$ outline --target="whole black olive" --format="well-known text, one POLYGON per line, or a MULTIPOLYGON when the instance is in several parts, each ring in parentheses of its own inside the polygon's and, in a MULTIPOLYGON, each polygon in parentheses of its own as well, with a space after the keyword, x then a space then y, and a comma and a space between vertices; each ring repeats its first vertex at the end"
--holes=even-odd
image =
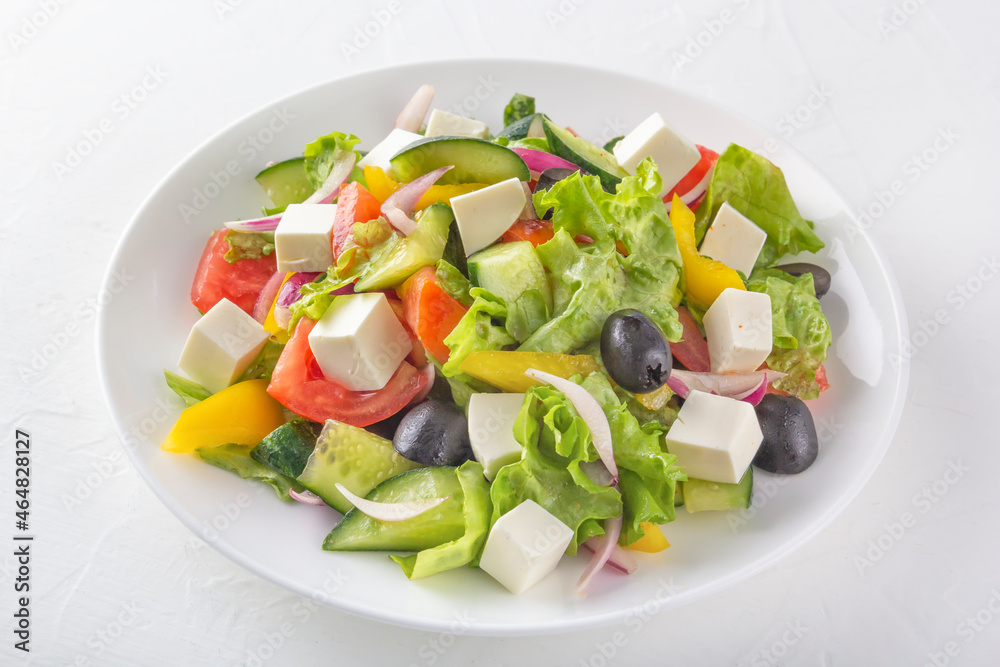
POLYGON ((609 316, 603 327, 600 346, 602 358, 610 376, 620 386, 633 393, 649 393, 663 386, 669 377, 672 366, 672 357, 668 341, 660 328, 642 313, 633 309, 624 309, 616 312, 609 316))
POLYGON ((812 273, 814 285, 817 299, 827 294, 831 286, 831 274, 825 269, 819 266, 809 263, 793 263, 775 267, 776 268, 797 277, 807 273, 812 273))
POLYGON ((769 472, 783 474, 794 474, 806 470, 816 459, 819 446, 817 433, 812 416, 804 401, 797 397, 774 394, 765 394, 760 404, 754 408, 763 434, 763 441, 753 460, 755 466, 769 472))
POLYGON ((468 423, 462 410, 453 404, 435 400, 429 400, 421 403, 411 409, 401 420, 393 438, 393 448, 404 458, 428 466, 457 466, 473 457, 468 430, 468 423))

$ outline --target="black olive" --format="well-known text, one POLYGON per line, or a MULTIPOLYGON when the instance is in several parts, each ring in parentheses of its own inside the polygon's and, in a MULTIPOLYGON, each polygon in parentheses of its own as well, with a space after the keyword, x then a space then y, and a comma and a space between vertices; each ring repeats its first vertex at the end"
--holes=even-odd
POLYGON ((831 275, 828 270, 814 264, 801 262, 774 267, 797 277, 807 273, 811 273, 813 277, 814 286, 817 298, 821 297, 828 293, 831 286, 831 275))
POLYGON ((619 385, 632 393, 649 393, 663 386, 669 377, 672 366, 672 356, 668 341, 660 328, 642 313, 632 308, 614 312, 604 323, 601 339, 601 356, 610 376, 619 385))
POLYGON ((819 446, 817 433, 812 416, 804 401, 797 397, 774 394, 765 394, 760 404, 754 408, 763 434, 763 441, 753 460, 755 466, 769 472, 783 474, 794 474, 806 470, 816 459, 819 446))
POLYGON ((393 438, 393 448, 404 458, 428 466, 457 466, 473 457, 469 436, 467 420, 462 410, 453 404, 435 400, 428 400, 412 408, 401 420, 393 438))

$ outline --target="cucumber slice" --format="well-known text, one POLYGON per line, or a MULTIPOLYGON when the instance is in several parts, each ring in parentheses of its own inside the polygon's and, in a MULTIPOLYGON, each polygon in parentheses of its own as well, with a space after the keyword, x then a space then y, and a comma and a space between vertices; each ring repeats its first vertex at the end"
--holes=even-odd
POLYGON ((465 531, 464 495, 455 467, 432 467, 406 472, 381 483, 366 496, 367 500, 388 503, 409 502, 414 500, 448 497, 446 501, 414 518, 396 522, 385 522, 373 519, 355 509, 350 510, 324 540, 323 549, 329 551, 417 551, 438 546, 461 538, 465 531))
POLYGON ((250 456, 256 461, 284 475, 294 478, 301 474, 309 457, 315 448, 318 437, 322 429, 322 425, 305 419, 296 419, 281 426, 266 437, 250 451, 250 456))
POLYGON ((451 208, 444 204, 434 204, 426 209, 417 221, 417 229, 407 237, 395 235, 387 242, 387 246, 378 254, 372 260, 364 270, 356 285, 356 291, 367 291, 392 288, 401 284, 410 276, 423 267, 436 264, 443 257, 448 239, 450 226, 454 218, 451 208))
POLYGON ((510 140, 521 140, 529 137, 540 138, 545 137, 544 130, 544 122, 546 118, 542 113, 536 113, 524 117, 512 123, 503 129, 498 136, 506 138, 510 140))
POLYGON ((530 180, 529 169, 521 158, 512 150, 487 140, 467 137, 435 136, 416 141, 393 156, 390 161, 396 177, 403 182, 408 182, 435 169, 450 165, 455 166, 437 182, 443 184, 480 183, 492 184, 515 177, 522 181, 530 180))
POLYGON ((545 118, 544 125, 545 135, 554 154, 580 167, 591 174, 598 176, 604 189, 609 192, 614 193, 617 184, 628 175, 618 164, 613 154, 575 135, 545 118))
POLYGON ((363 429, 328 419, 319 437, 314 450, 297 480, 300 484, 320 497, 329 505, 345 514, 354 506, 334 487, 336 483, 342 484, 352 492, 363 497, 377 485, 389 478, 420 466, 399 456, 394 450, 391 442, 363 429))
POLYGON ((538 258, 531 243, 527 241, 497 244, 478 252, 468 259, 469 276, 473 283, 504 299, 508 309, 507 330, 521 343, 548 321, 553 308, 552 288, 544 267, 538 258))
POLYGON ((305 170, 305 158, 300 157, 283 161, 266 168, 259 173, 255 178, 271 200, 273 208, 283 208, 294 203, 300 203, 309 197, 315 189, 311 183, 305 170))
POLYGON ((701 511, 743 509, 749 508, 751 503, 753 480, 752 468, 749 468, 737 484, 712 482, 704 480, 690 479, 683 483, 683 498, 684 504, 688 511, 692 513, 701 511))

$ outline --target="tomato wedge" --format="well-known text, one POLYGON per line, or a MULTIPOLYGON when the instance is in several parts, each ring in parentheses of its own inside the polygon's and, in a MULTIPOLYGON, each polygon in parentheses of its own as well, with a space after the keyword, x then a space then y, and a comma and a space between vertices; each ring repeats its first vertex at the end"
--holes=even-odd
POLYGON ((423 368, 429 363, 426 354, 424 346, 405 317, 403 304, 396 294, 389 292, 383 292, 390 306, 393 310, 398 320, 403 326, 411 341, 412 347, 411 353, 407 356, 407 360, 413 365, 418 368, 423 368))
POLYGON ((550 220, 518 220, 503 234, 502 238, 503 242, 529 241, 535 246, 543 244, 552 239, 554 235, 552 223, 550 220))
POLYGON ((225 254, 231 249, 227 240, 228 229, 220 229, 213 234, 206 245, 196 270, 191 290, 191 301, 202 313, 206 313, 223 298, 227 298, 252 316, 257 299, 266 284, 276 270, 276 262, 274 254, 256 259, 242 259, 230 264, 225 258, 225 254))
POLYGON ((703 146, 699 145, 697 147, 701 155, 701 159, 676 186, 667 193, 664 198, 664 202, 671 202, 674 194, 681 196, 686 194, 699 184, 706 174, 714 165, 718 159, 719 154, 703 146))
POLYGON ((381 203, 363 186, 357 182, 352 182, 343 188, 339 194, 333 230, 333 253, 335 258, 340 255, 352 231, 353 225, 358 222, 367 222, 379 217, 381 203))
POLYGON ((444 340, 452 331, 468 310, 439 285, 434 267, 425 267, 409 278, 398 290, 402 298, 403 316, 410 330, 415 332, 420 342, 435 359, 442 363, 448 360, 450 351, 444 340))
POLYGON ((317 422, 333 419, 353 426, 364 427, 383 420, 402 410, 427 384, 429 378, 404 361, 383 389, 372 392, 356 392, 324 377, 309 346, 308 336, 316 323, 304 317, 296 326, 277 363, 266 391, 290 411, 317 422))
POLYGON ((672 355, 691 372, 710 372, 711 368, 708 344, 702 336, 693 317, 685 306, 678 306, 677 311, 679 321, 683 328, 682 340, 677 343, 670 343, 672 355))

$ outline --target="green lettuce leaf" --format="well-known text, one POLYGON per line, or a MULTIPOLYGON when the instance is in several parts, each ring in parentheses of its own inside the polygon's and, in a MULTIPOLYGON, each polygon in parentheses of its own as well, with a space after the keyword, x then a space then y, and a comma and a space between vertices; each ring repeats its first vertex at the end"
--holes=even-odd
POLYGON ((450 334, 444 340, 450 351, 449 360, 442 366, 442 371, 447 378, 459 374, 458 367, 471 353, 479 351, 499 350, 508 345, 513 345, 517 341, 506 331, 505 324, 507 316, 507 309, 503 300, 483 288, 472 288, 470 294, 474 300, 472 305, 450 334))
POLYGON ((535 98, 518 93, 515 93, 505 108, 504 113, 504 126, 507 126, 516 121, 524 117, 535 113, 535 98))
POLYGON ((267 484, 273 488, 279 498, 286 501, 292 501, 289 491, 293 489, 300 493, 305 489, 293 479, 275 471, 250 457, 251 447, 233 444, 221 445, 223 446, 195 450, 196 454, 203 460, 212 465, 235 473, 245 479, 253 479, 267 484))
POLYGON ((332 303, 335 297, 331 292, 344 287, 354 281, 354 275, 343 278, 339 277, 335 271, 330 271, 317 277, 313 282, 302 285, 299 291, 301 298, 290 307, 291 317, 288 330, 292 331, 300 318, 304 316, 317 321, 321 318, 332 303))
POLYGON ((705 198, 698 208, 695 225, 696 239, 700 243, 712 219, 726 201, 767 233, 767 239, 755 265, 759 267, 771 266, 783 255, 805 251, 816 252, 825 246, 813 230, 814 223, 801 216, 792 198, 780 169, 765 158, 732 143, 720 156, 715 166, 705 198))
POLYGON ((487 537, 492 511, 489 486, 484 477, 483 468, 478 462, 469 461, 461 465, 456 471, 463 494, 463 511, 465 523, 465 531, 462 537, 429 549, 425 549, 414 555, 403 557, 393 555, 389 557, 399 564, 408 578, 416 579, 425 577, 465 565, 473 565, 477 564, 487 537))
POLYGON ((747 287, 751 291, 769 294, 771 302, 774 346, 766 362, 769 368, 789 374, 773 384, 776 388, 804 399, 817 398, 820 390, 815 374, 827 355, 827 351, 832 341, 832 330, 815 295, 812 274, 806 273, 797 278, 779 269, 757 269, 751 275, 747 287))
MULTIPOLYGON (((355 166, 361 158, 360 154, 353 149, 361 140, 352 134, 334 132, 328 135, 323 136, 306 145, 304 152, 306 173, 314 188, 319 188, 330 174, 335 162, 344 156, 345 152, 355 152, 355 166)), ((350 180, 363 180, 363 171, 356 165, 351 174, 350 180)))
POLYGON ((226 240, 230 248, 223 257, 230 264, 243 259, 259 259, 265 256, 269 256, 275 251, 274 238, 274 232, 241 232, 230 229, 226 236, 226 240))
POLYGON ((258 379, 270 379, 279 358, 284 347, 284 344, 273 340, 268 340, 255 359, 243 374, 238 378, 237 382, 258 379))
POLYGON ((183 399, 186 405, 191 406, 211 396, 212 393, 199 384, 193 381, 169 371, 163 370, 168 387, 176 393, 179 397, 183 399))
POLYGON ((525 138, 514 140, 509 140, 506 146, 512 149, 517 148, 533 150, 538 150, 550 153, 552 152, 549 142, 545 137, 523 137, 525 138))

